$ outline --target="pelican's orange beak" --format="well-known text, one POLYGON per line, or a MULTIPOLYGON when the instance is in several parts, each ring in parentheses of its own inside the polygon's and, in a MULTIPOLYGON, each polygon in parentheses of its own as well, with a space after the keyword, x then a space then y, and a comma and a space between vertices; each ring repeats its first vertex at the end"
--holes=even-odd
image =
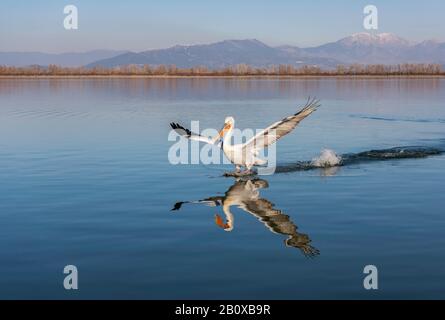
POLYGON ((229 224, 223 222, 225 221, 217 214, 215 214, 215 223, 220 227, 224 229, 226 229, 230 228, 229 224))
POLYGON ((222 138, 224 136, 225 132, 229 130, 231 128, 231 124, 230 123, 226 123, 222 129, 220 130, 219 135, 222 138))

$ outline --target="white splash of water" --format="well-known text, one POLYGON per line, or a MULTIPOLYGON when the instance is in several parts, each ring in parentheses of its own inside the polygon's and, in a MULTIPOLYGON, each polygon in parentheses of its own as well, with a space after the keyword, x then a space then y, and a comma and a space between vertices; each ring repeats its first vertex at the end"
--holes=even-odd
POLYGON ((342 158, 338 155, 332 150, 328 149, 323 149, 318 157, 313 158, 311 162, 313 166, 322 168, 338 166, 341 162, 342 158))

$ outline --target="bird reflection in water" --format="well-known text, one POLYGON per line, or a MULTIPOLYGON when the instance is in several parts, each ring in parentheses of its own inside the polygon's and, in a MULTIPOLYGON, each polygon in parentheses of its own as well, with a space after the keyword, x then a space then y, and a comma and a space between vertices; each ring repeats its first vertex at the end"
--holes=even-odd
POLYGON ((284 242, 286 246, 300 249, 303 254, 307 257, 314 257, 319 254, 319 250, 310 245, 311 240, 308 235, 298 232, 297 227, 291 220, 289 216, 274 208, 274 204, 268 200, 260 197, 260 189, 268 187, 268 181, 260 179, 249 179, 245 180, 239 179, 226 191, 224 196, 213 196, 202 200, 177 202, 171 211, 179 210, 183 204, 202 204, 214 207, 221 207, 225 215, 225 220, 218 214, 215 215, 215 224, 226 231, 232 231, 234 227, 234 217, 230 210, 230 206, 236 206, 254 216, 268 228, 271 232, 289 236, 284 242))

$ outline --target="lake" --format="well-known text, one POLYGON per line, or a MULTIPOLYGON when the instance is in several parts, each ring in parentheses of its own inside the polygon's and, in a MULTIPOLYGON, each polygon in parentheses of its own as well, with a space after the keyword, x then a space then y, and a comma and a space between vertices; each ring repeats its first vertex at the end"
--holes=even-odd
POLYGON ((132 298, 143 299, 381 299, 397 298, 416 299, 445 298, 445 88, 445 78, 311 78, 289 79, 184 78, 12 79, 2 78, 0 85, 0 298, 48 299, 132 298), (319 98, 322 106, 276 144, 278 167, 276 174, 237 181, 222 174, 234 168, 227 164, 172 165, 168 161, 170 122, 175 121, 189 128, 192 120, 199 120, 202 128, 220 129, 226 116, 234 116, 238 128, 262 128, 298 110, 309 95, 319 98), (254 190, 256 198, 244 205, 230 207, 232 220, 228 221, 219 203, 246 190, 254 190), (322 168, 307 166, 324 149, 330 149, 345 160, 340 167, 322 168), (79 290, 64 290, 65 265, 74 265, 78 268, 79 290), (365 265, 375 265, 378 270, 378 290, 364 290, 365 265), (231 231, 226 231, 220 226, 230 221, 231 231))

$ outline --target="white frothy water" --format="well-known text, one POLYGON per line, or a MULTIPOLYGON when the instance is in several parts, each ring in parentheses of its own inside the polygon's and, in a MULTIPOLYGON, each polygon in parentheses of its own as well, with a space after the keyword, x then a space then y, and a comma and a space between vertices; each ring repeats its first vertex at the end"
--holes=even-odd
POLYGON ((322 168, 325 167, 329 167, 338 166, 341 162, 342 158, 338 155, 332 150, 328 149, 323 149, 318 157, 313 158, 311 162, 313 166, 322 168))

